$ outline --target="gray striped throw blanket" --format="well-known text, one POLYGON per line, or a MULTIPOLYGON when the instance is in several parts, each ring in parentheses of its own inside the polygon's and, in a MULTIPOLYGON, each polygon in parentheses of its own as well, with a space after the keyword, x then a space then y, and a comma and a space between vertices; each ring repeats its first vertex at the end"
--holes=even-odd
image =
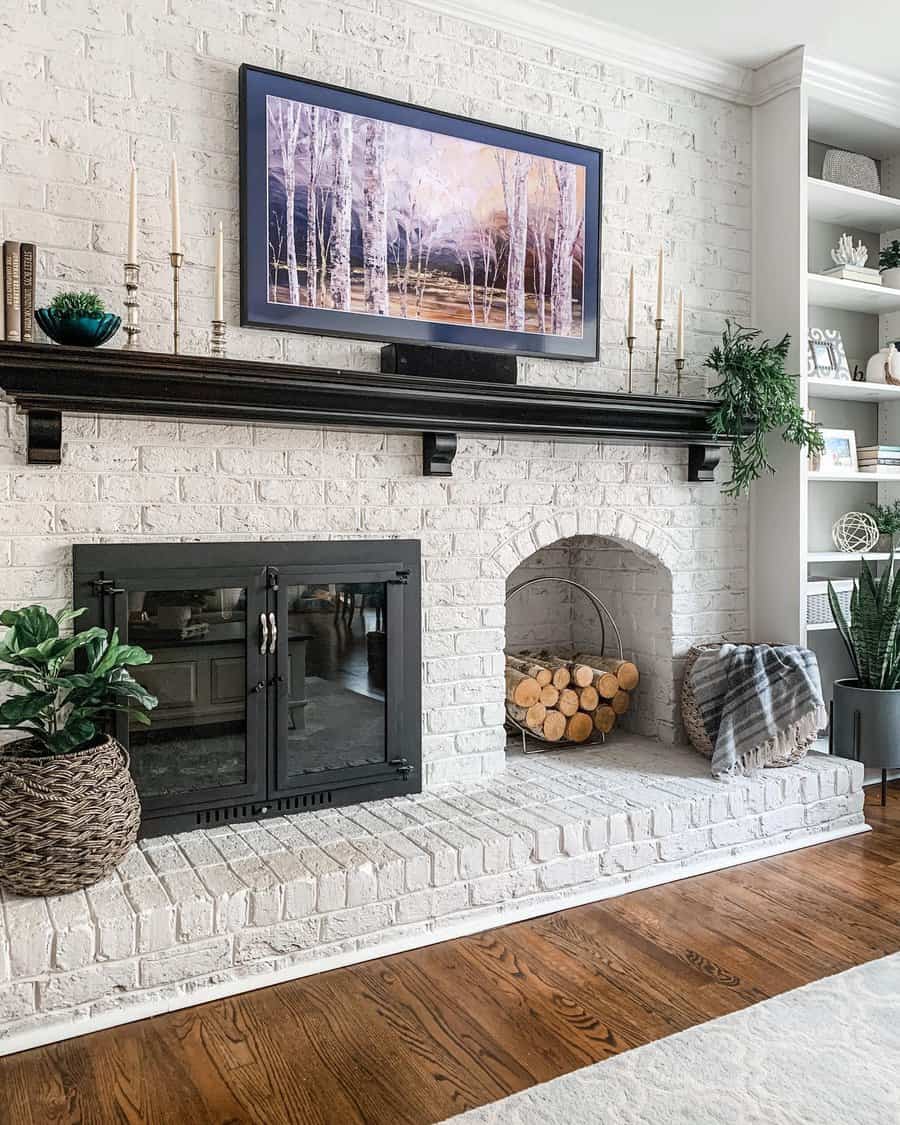
POLYGON ((792 645, 745 645, 723 644, 719 649, 702 650, 693 666, 690 681, 705 728, 714 747, 711 768, 714 777, 727 777, 765 766, 790 764, 814 740, 827 721, 816 658, 809 649, 792 645))

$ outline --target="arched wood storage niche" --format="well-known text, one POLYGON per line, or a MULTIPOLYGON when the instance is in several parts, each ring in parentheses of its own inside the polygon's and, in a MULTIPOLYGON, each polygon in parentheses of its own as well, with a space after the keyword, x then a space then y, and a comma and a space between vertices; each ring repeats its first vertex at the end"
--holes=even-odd
MULTIPOLYGON (((606 604, 619 629, 625 658, 638 665, 641 677, 627 714, 621 717, 617 727, 671 742, 677 738, 677 713, 674 666, 672 573, 653 552, 622 539, 595 535, 578 535, 557 540, 527 556, 507 577, 507 591, 531 578, 546 576, 569 579, 590 589, 606 604)), ((601 641, 601 629, 597 614, 588 599, 576 589, 563 583, 538 583, 525 588, 508 601, 506 611, 506 650, 512 652, 533 649, 598 652, 601 641)), ((607 628, 607 654, 616 655, 614 638, 607 628)))

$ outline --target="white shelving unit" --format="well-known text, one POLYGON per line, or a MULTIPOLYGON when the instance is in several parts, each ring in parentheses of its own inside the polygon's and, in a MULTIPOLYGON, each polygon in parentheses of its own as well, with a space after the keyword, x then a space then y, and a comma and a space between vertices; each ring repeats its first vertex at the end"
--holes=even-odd
POLYGON ((809 304, 825 308, 876 315, 900 311, 900 290, 884 286, 836 278, 809 272, 807 288, 809 304))
MULTIPOLYGON (((900 234, 900 84, 843 73, 839 67, 808 56, 801 49, 759 71, 754 110, 753 197, 754 325, 772 339, 791 333, 790 370, 799 371, 799 398, 825 428, 855 429, 858 447, 880 442, 900 445, 900 387, 810 377, 807 373, 807 340, 810 327, 841 331, 851 368, 864 368, 870 356, 884 343, 900 338, 900 290, 829 277, 822 272, 832 266, 829 251, 844 231, 869 247, 869 266, 876 266, 879 247, 900 234), (863 153, 879 161, 882 194, 826 183, 821 177, 823 155, 828 146, 863 153)), ((900 499, 900 472, 861 473, 811 472, 806 454, 775 439, 770 453, 777 475, 757 483, 752 496, 751 581, 752 635, 759 640, 777 639, 810 645, 816 651, 827 695, 833 680, 850 674, 849 662, 834 624, 806 625, 807 584, 813 578, 847 578, 859 575, 863 556, 836 552, 831 539, 831 524, 845 512, 900 499)), ((877 550, 864 556, 872 567, 884 566, 891 555, 877 550)))
POLYGON ((841 400, 851 402, 855 401, 872 402, 900 402, 900 386, 875 383, 839 381, 810 376, 805 382, 809 399, 819 398, 841 400))
POLYGON ((882 234, 900 228, 900 199, 827 182, 810 175, 807 180, 808 218, 814 221, 843 226, 870 233, 882 234))

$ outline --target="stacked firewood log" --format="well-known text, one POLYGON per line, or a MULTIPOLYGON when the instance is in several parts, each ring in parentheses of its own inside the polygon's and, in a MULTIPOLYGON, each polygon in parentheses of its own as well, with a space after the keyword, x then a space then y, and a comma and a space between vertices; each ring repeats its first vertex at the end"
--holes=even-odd
POLYGON ((571 657, 548 650, 527 650, 513 654, 506 654, 506 709, 509 717, 536 736, 550 742, 564 741, 585 742, 593 733, 608 734, 631 705, 631 694, 639 683, 639 672, 635 663, 586 652, 577 652, 571 657))

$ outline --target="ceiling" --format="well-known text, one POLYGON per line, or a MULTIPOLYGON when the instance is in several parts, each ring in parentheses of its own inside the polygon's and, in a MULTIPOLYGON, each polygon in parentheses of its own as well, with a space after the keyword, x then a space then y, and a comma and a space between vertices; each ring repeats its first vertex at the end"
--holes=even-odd
POLYGON ((725 62, 755 69, 797 46, 806 45, 811 54, 886 78, 898 78, 898 46, 900 42, 900 6, 887 0, 754 0, 634 0, 614 5, 603 0, 555 0, 558 7, 636 32, 662 42, 725 62))

